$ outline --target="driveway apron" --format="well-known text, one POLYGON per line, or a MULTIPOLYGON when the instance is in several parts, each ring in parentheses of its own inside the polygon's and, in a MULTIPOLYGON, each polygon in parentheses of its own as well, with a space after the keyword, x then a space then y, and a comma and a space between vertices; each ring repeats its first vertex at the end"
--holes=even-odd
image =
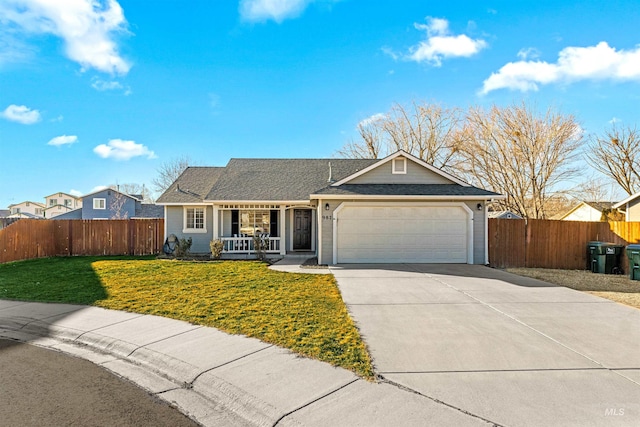
POLYGON ((557 425, 568 426, 640 426, 640 310, 576 291, 482 266, 467 265, 379 264, 375 265, 343 265, 330 268, 338 282, 343 298, 362 333, 372 355, 377 373, 386 381, 409 389, 434 401, 498 425, 519 426, 557 425))

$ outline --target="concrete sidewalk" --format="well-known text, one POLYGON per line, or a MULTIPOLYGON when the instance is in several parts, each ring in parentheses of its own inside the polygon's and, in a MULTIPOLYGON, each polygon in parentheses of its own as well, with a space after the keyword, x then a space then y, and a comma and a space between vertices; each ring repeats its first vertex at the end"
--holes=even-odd
POLYGON ((155 316, 108 310, 100 308, 60 304, 34 303, 0 300, 0 337, 22 341, 89 360, 137 384, 152 394, 174 405, 185 414, 205 426, 302 426, 376 426, 391 425, 486 426, 494 423, 456 407, 389 383, 370 383, 345 370, 333 367, 325 363, 298 356, 287 350, 250 338, 225 334, 215 329, 155 316))

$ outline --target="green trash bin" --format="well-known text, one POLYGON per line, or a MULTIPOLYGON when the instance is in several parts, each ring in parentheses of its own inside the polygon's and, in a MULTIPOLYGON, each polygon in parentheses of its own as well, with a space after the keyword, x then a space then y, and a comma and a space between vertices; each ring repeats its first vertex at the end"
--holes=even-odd
POLYGON ((626 247, 626 253, 629 260, 629 276, 631 280, 640 280, 640 244, 631 244, 626 247))
POLYGON ((606 242, 592 241, 587 244, 587 259, 588 263, 587 268, 594 273, 609 274, 621 274, 620 261, 620 257, 624 248, 624 246, 606 242))

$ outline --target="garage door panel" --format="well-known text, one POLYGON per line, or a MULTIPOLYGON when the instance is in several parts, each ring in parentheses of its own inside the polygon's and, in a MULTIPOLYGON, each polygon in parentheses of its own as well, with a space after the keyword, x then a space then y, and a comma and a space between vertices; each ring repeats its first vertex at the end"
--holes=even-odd
POLYGON ((348 206, 339 211, 337 235, 338 263, 410 262, 421 263, 429 262, 436 263, 467 263, 468 232, 467 228, 468 212, 460 206, 383 207, 367 206, 348 206))

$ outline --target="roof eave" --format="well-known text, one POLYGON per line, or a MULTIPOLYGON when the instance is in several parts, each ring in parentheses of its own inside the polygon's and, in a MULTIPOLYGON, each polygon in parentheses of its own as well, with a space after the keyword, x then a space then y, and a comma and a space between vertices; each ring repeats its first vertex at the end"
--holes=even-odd
POLYGON ((254 200, 240 199, 234 200, 208 199, 203 202, 207 203, 220 205, 218 204, 292 204, 309 203, 311 199, 302 199, 294 200, 296 199, 288 200, 254 200))
POLYGON ((613 205, 612 208, 617 209, 637 198, 640 197, 640 192, 639 192, 630 196, 622 201, 618 203, 613 205))
POLYGON ((369 195, 327 194, 314 194, 310 195, 310 199, 400 199, 445 200, 502 200, 507 198, 503 195, 369 195))

